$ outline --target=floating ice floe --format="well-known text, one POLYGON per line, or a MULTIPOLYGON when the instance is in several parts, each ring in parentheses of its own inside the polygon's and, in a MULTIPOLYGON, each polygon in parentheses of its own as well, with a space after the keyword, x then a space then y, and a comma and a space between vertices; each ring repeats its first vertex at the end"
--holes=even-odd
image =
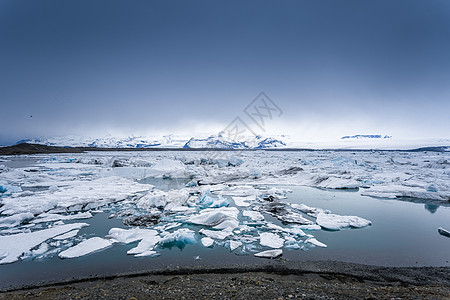
POLYGON ((212 238, 208 237, 203 237, 201 240, 201 244, 202 242, 203 246, 208 247, 212 247, 214 243, 214 240, 212 238))
POLYGON ((112 246, 112 241, 98 237, 93 237, 78 244, 62 252, 57 255, 61 258, 73 258, 83 256, 112 246))
POLYGON ((89 225, 85 223, 74 223, 65 225, 57 226, 43 230, 26 233, 13 234, 13 235, 0 236, 0 264, 9 263, 17 261, 22 254, 28 252, 35 247, 48 240, 52 238, 70 231, 84 227, 89 225))
POLYGON ((322 227, 328 230, 339 230, 346 227, 360 228, 365 227, 371 225, 370 221, 360 217, 354 216, 344 216, 333 214, 319 213, 315 222, 322 227))
POLYGON ((438 230, 439 234, 441 234, 442 235, 450 238, 450 231, 447 230, 441 227, 439 227, 438 230))
POLYGON ((179 247, 183 247, 187 244, 192 244, 196 243, 195 232, 192 230, 185 228, 181 228, 171 233, 167 233, 167 234, 163 236, 159 242, 159 244, 164 245, 174 245, 179 247))
POLYGON ((260 243, 262 246, 266 246, 272 248, 279 248, 283 247, 284 243, 284 239, 280 237, 276 234, 269 232, 264 232, 259 234, 260 238, 260 243))
POLYGON ((393 185, 383 186, 377 186, 371 187, 361 193, 362 195, 375 197, 388 198, 400 198, 402 197, 417 198, 435 200, 446 201, 450 201, 450 191, 437 191, 436 187, 430 190, 425 187, 418 187, 403 185, 393 185))
POLYGON ((255 255, 253 256, 264 258, 276 258, 282 255, 283 251, 280 249, 277 249, 273 250, 269 250, 253 254, 255 255))
POLYGON ((220 208, 211 208, 202 210, 200 213, 192 216, 188 219, 188 222, 195 224, 209 226, 215 229, 223 229, 228 228, 232 229, 237 227, 240 224, 237 218, 239 211, 236 207, 222 207, 220 208))

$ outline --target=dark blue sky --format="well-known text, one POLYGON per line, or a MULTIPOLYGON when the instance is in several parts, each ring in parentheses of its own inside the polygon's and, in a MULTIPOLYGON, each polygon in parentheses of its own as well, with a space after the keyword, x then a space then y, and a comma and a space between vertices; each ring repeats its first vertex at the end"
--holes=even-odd
POLYGON ((406 137, 450 137, 450 0, 402 1, 156 1, 53 1, 39 0, 33 1, 0 0, 0 99, 1 103, 0 144, 7 144, 23 138, 72 134, 78 135, 133 134, 146 135, 176 133, 193 136, 201 132, 216 133, 242 112, 246 105, 261 91, 265 91, 284 111, 283 117, 272 123, 269 132, 290 134, 302 140, 318 135, 325 138, 358 133, 378 133, 406 137))

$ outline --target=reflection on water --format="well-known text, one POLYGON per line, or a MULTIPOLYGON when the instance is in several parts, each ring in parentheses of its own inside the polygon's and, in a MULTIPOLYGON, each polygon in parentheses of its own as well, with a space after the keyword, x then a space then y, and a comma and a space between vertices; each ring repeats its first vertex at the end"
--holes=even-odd
POLYGON ((424 208, 430 212, 430 213, 434 214, 436 212, 440 205, 432 204, 424 204, 424 208))

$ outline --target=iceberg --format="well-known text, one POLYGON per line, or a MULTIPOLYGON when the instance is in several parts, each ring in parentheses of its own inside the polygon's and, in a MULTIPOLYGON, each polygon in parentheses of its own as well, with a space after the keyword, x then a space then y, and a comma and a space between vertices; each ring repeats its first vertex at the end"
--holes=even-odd
POLYGON ((61 252, 58 256, 61 258, 73 258, 83 256, 95 252, 99 251, 112 246, 112 242, 106 239, 98 237, 93 237, 78 244, 66 250, 61 252))
POLYGON ((329 230, 339 230, 346 227, 360 228, 365 227, 371 225, 371 221, 355 216, 344 216, 333 214, 319 213, 315 222, 323 228, 329 230))
POLYGON ((188 218, 188 222, 199 225, 211 226, 215 229, 221 229, 230 228, 232 229, 238 227, 239 223, 237 218, 239 211, 236 207, 222 207, 220 208, 208 208, 203 210, 198 214, 192 216, 188 218))

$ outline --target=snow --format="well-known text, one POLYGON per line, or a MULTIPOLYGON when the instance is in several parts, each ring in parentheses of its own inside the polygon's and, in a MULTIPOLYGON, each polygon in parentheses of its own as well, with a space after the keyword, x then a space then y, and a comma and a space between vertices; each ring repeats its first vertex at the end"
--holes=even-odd
POLYGON ((277 249, 275 250, 270 250, 264 251, 257 253, 254 254, 254 256, 264 258, 276 258, 282 255, 283 251, 281 249, 277 249))
POLYGON ((95 252, 99 251, 112 246, 112 242, 106 239, 98 237, 93 237, 78 244, 62 252, 57 255, 61 258, 73 258, 83 256, 95 252))
POLYGON ((264 232, 259 234, 260 238, 260 243, 262 246, 266 246, 272 248, 279 248, 283 247, 284 243, 284 239, 280 237, 276 234, 268 232, 264 232))
POLYGON ((324 228, 328 230, 339 230, 346 227, 360 228, 365 227, 371 225, 371 221, 355 216, 342 216, 334 214, 319 213, 316 220, 317 224, 324 228))
POLYGON ((26 233, 13 234, 13 235, 0 236, 0 264, 10 263, 18 260, 21 255, 29 251, 35 247, 48 240, 54 237, 73 230, 88 226, 88 224, 84 223, 74 223, 65 225, 57 226, 43 230, 26 233))

